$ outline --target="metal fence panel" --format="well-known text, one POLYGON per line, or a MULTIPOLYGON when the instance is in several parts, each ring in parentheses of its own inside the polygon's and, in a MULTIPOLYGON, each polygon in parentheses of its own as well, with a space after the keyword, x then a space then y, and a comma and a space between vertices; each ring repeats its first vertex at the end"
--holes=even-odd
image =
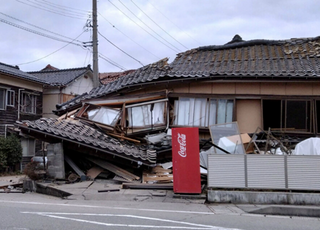
POLYGON ((254 188, 271 189, 304 190, 316 190, 320 191, 320 156, 308 155, 299 156, 295 155, 288 156, 268 155, 230 155, 208 154, 208 188, 243 188, 256 189, 254 188))
POLYGON ((229 188, 245 188, 245 174, 244 159, 244 155, 228 155, 212 154, 208 154, 208 187, 215 187, 220 188, 218 187, 229 188))
POLYGON ((287 160, 288 164, 288 185, 290 189, 316 190, 320 190, 320 156, 308 155, 304 155, 300 156, 288 156, 287 160))
POLYGON ((285 171, 284 156, 276 155, 247 155, 247 164, 248 186, 250 188, 266 188, 285 189, 286 184, 285 181, 285 171))

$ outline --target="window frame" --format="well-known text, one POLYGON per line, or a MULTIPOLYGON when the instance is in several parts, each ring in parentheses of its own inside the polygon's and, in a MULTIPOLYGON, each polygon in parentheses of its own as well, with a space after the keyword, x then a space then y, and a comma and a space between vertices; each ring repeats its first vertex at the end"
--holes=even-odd
POLYGON ((21 108, 21 112, 28 114, 37 114, 37 104, 38 94, 37 94, 30 92, 23 92, 22 91, 20 104, 21 108), (29 98, 25 98, 28 96, 29 97, 31 101, 31 105, 30 110, 32 111, 28 111, 28 105, 26 105, 27 102, 25 101, 29 98))
POLYGON ((7 101, 7 106, 11 107, 15 107, 15 91, 10 89, 11 90, 7 90, 6 96, 7 94, 6 103, 7 101))
POLYGON ((181 127, 185 126, 190 127, 209 128, 210 125, 219 124, 219 114, 221 117, 221 113, 219 113, 219 107, 221 111, 221 107, 218 106, 225 100, 225 106, 223 122, 220 122, 220 124, 234 122, 235 104, 235 98, 226 98, 204 97, 180 97, 174 100, 174 113, 173 126, 181 127), (181 104, 181 100, 189 99, 189 103, 193 103, 193 105, 189 104, 187 110, 189 110, 188 115, 188 124, 184 124, 180 123, 179 118, 179 107, 181 104), (204 108, 202 104, 199 111, 202 113, 197 116, 195 114, 196 111, 195 108, 200 106, 195 105, 197 101, 198 101, 202 99, 207 100, 204 108), (199 117, 203 120, 199 123, 193 119, 199 117), (231 114, 228 112, 230 108, 230 103, 231 105, 231 114), (204 119, 203 116, 203 111, 205 111, 204 119), (210 118, 213 114, 214 118, 210 118), (214 101, 216 103, 210 103, 214 101), (192 113, 192 115, 189 114, 192 113))
POLYGON ((136 104, 126 105, 125 104, 126 118, 128 120, 128 124, 126 126, 127 129, 132 129, 130 130, 139 129, 147 129, 151 128, 152 129, 156 127, 162 127, 166 126, 167 122, 167 109, 168 99, 166 98, 167 99, 163 99, 145 102, 136 104), (150 118, 150 124, 140 125, 134 125, 133 118, 132 113, 133 115, 132 109, 140 107, 145 107, 143 106, 147 106, 153 107, 151 112, 149 107, 148 107, 149 109, 148 118, 150 118), (159 103, 163 103, 163 122, 155 125, 154 120, 155 116, 154 111, 154 105, 159 103), (128 111, 131 110, 131 112, 128 111))
MULTIPOLYGON (((269 109, 265 107, 266 101, 270 102, 275 100, 274 104, 277 104, 276 103, 280 106, 278 109, 278 118, 273 118, 278 120, 272 120, 274 121, 268 120, 268 122, 279 123, 279 127, 270 127, 271 129, 285 132, 306 133, 311 133, 313 132, 313 128, 315 124, 313 124, 313 116, 315 115, 313 110, 314 104, 315 104, 313 99, 305 99, 289 98, 281 99, 277 98, 271 99, 264 98, 261 103, 262 107, 262 113, 263 129, 266 130, 270 128, 266 126, 266 118, 264 117, 268 116, 267 112, 264 110, 269 109), (296 115, 294 114, 289 114, 288 109, 288 102, 304 102, 305 104, 305 109, 304 118, 305 116, 304 128, 296 128, 299 126, 293 127, 287 127, 289 121, 287 116, 291 116, 288 118, 290 119, 296 115)), ((270 107, 270 103, 268 106, 270 107)), ((300 125, 303 123, 299 124, 300 125)))
POLYGON ((3 95, 2 102, 4 103, 0 103, 0 110, 6 110, 6 100, 7 102, 6 97, 6 93, 7 89, 5 88, 0 87, 0 94, 2 90, 3 91, 3 95), (3 104, 3 107, 1 107, 1 104, 3 104))

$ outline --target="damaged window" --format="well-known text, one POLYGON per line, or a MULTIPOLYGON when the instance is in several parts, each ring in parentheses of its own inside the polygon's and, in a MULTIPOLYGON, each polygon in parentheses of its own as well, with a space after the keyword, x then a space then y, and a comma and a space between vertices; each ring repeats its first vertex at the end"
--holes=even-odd
POLYGON ((100 108, 88 111, 88 119, 94 121, 109 125, 114 126, 116 123, 118 119, 120 111, 118 110, 113 109, 104 107, 100 107, 100 108))
POLYGON ((311 121, 310 117, 311 111, 311 101, 297 100, 263 100, 263 110, 264 130, 272 129, 276 129, 285 131, 289 131, 310 132, 311 130, 311 121))
POLYGON ((185 126, 208 127, 208 125, 218 124, 232 122, 233 116, 233 100, 221 99, 194 98, 178 98, 180 99, 175 101, 174 112, 175 117, 174 121, 174 125, 185 126))
POLYGON ((103 106, 87 105, 82 109, 77 116, 78 117, 87 119, 91 121, 97 122, 111 126, 115 126, 119 118, 121 111, 120 109, 116 109, 103 106))
POLYGON ((132 128, 135 127, 140 127, 165 125, 165 107, 166 103, 164 102, 157 102, 159 103, 154 103, 127 108, 127 113, 128 127, 132 128))

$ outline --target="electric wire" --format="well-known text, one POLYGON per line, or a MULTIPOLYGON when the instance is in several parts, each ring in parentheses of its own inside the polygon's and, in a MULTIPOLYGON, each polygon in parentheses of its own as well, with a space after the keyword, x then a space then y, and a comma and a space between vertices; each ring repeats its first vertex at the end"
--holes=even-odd
POLYGON ((177 52, 181 52, 181 50, 172 44, 164 38, 158 33, 149 26, 142 20, 132 12, 133 11, 129 9, 125 4, 120 1, 122 0, 118 0, 124 7, 144 25, 148 28, 154 33, 167 43, 169 45, 171 45, 175 50, 176 48, 176 52, 179 51, 177 52))
POLYGON ((187 49, 190 49, 184 45, 172 36, 164 29, 156 22, 150 17, 132 0, 131 1, 144 15, 150 19, 148 20, 150 20, 164 32, 174 40, 182 46, 187 49))
POLYGON ((118 68, 122 70, 127 70, 119 64, 106 57, 106 56, 100 53, 98 55, 99 57, 107 62, 112 65, 117 67, 118 68))
POLYGON ((119 50, 131 58, 139 63, 143 66, 145 65, 143 64, 138 60, 123 50, 117 46, 108 39, 98 31, 98 34, 101 36, 111 44, 119 50))
POLYGON ((77 12, 73 12, 72 10, 66 9, 62 7, 57 6, 53 6, 49 3, 44 2, 37 0, 24 0, 30 2, 34 4, 40 5, 45 8, 48 9, 59 11, 63 13, 78 17, 83 17, 83 13, 77 12))
POLYGON ((117 9, 130 20, 143 30, 155 39, 164 45, 168 48, 174 51, 174 52, 178 52, 176 50, 169 46, 167 44, 160 40, 148 31, 145 29, 132 19, 119 8, 109 0, 108 0, 110 3, 111 4, 117 9))
POLYGON ((142 46, 138 43, 136 42, 130 37, 124 33, 120 30, 108 20, 101 14, 98 12, 99 15, 105 20, 115 29, 123 35, 129 39, 137 45, 146 51, 150 54, 159 59, 161 59, 161 58, 151 52, 147 49, 142 46))
POLYGON ((184 34, 188 35, 189 37, 199 44, 200 42, 195 39, 189 34, 185 32, 168 17, 163 13, 155 6, 149 1, 149 4, 155 9, 165 18, 177 28, 182 31, 183 31, 184 34))
POLYGON ((15 27, 32 33, 45 37, 58 41, 72 44, 74 45, 83 47, 82 43, 81 45, 72 41, 71 42, 69 41, 64 40, 47 34, 45 34, 41 32, 28 28, 14 23, 1 18, 0 17, 0 22, 2 22, 15 27))
POLYGON ((84 10, 78 9, 71 7, 61 5, 53 3, 49 1, 43 0, 35 0, 36 2, 40 2, 40 1, 44 2, 49 5, 60 9, 72 11, 78 13, 91 13, 91 11, 84 10))
MULTIPOLYGON (((72 43, 72 41, 68 43, 60 48, 49 54, 45 56, 35 60, 23 63, 18 64, 18 66, 20 65, 24 65, 36 62, 46 58, 52 55, 52 54, 56 53, 61 50, 63 49, 72 43)), ((75 40, 81 36, 85 31, 84 31, 73 40, 75 40)))
MULTIPOLYGON (((0 13, 1 14, 5 16, 18 21, 31 26, 35 27, 35 28, 43 30, 43 31, 51 33, 71 40, 74 40, 74 39, 60 34, 55 32, 53 32, 38 26, 32 24, 19 19, 11 16, 1 12, 0 13)), ((74 41, 76 41, 82 43, 81 41, 77 40, 74 41)))
POLYGON ((63 16, 72 18, 76 19, 80 19, 83 20, 85 18, 87 17, 81 17, 69 15, 62 12, 60 12, 48 9, 49 8, 44 8, 36 5, 27 3, 20 0, 15 0, 23 4, 39 9, 49 12, 63 16))

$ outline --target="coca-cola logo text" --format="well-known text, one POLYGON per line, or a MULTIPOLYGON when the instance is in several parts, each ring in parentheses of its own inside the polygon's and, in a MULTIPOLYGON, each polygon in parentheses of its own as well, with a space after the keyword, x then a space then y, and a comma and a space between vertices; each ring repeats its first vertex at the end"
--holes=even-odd
POLYGON ((186 136, 187 135, 183 134, 178 133, 177 142, 178 140, 179 145, 179 149, 178 153, 181 157, 185 157, 187 156, 186 149, 186 136))

